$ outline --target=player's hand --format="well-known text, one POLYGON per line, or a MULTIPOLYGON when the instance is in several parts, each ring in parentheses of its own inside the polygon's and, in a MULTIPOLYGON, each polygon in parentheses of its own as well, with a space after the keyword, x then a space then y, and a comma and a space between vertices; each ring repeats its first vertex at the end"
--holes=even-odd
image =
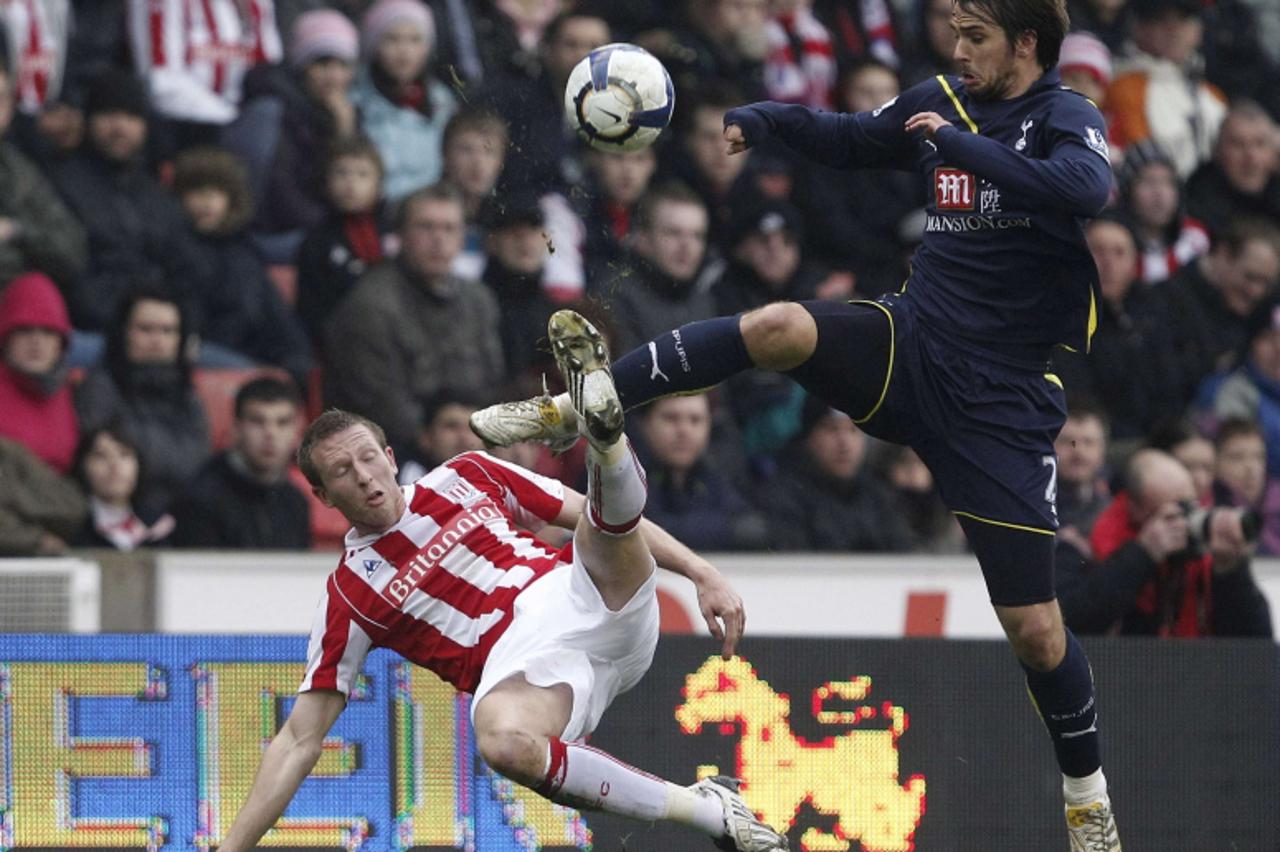
POLYGON ((738 124, 730 124, 724 128, 723 135, 725 140, 728 144, 728 153, 732 155, 745 152, 749 147, 742 129, 738 124))
POLYGON ((942 127, 951 126, 951 123, 935 112, 922 112, 911 116, 906 122, 904 127, 907 132, 923 131, 927 140, 932 140, 937 131, 942 127))
POLYGON ((696 583, 699 608, 712 636, 722 643, 721 655, 724 660, 731 659, 742 636, 745 625, 745 609, 741 598, 718 571, 711 571, 696 583))

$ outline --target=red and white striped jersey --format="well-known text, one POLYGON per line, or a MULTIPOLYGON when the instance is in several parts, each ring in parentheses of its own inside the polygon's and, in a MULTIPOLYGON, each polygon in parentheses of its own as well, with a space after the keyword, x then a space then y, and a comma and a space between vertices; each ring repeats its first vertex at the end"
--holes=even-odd
POLYGON ((27 114, 36 114, 46 105, 57 101, 62 86, 71 22, 71 12, 68 0, 0 0, 0 27, 7 35, 10 76, 18 109, 27 114))
POLYGON ((284 55, 272 0, 128 0, 128 23, 132 48, 138 70, 148 80, 153 106, 163 116, 181 120, 227 125, 236 118, 244 73, 257 64, 280 62, 284 55))
POLYGON ((510 624, 516 595, 561 562, 560 552, 515 525, 536 529, 558 516, 565 498, 562 484, 481 452, 467 452, 455 457, 404 488, 407 506, 403 517, 386 533, 360 536, 349 530, 341 563, 329 577, 313 621, 306 674, 299 690, 336 689, 347 695, 371 647, 386 647, 430 670, 462 691, 475 691, 490 650, 510 624))

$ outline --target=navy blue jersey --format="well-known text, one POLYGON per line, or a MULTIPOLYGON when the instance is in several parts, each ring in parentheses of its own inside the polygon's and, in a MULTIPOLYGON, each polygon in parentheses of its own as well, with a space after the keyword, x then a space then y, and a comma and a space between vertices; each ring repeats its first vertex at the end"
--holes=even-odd
POLYGON ((919 84, 874 111, 853 114, 816 112, 804 107, 769 103, 751 105, 726 113, 726 124, 738 123, 752 145, 768 133, 819 162, 842 168, 891 168, 915 171, 926 181, 928 201, 925 231, 905 287, 923 324, 934 333, 959 337, 990 350, 1024 359, 1046 360, 1054 344, 1085 350, 1095 323, 1096 267, 1083 237, 1083 223, 1102 209, 1110 193, 1111 179, 1104 120, 1092 101, 1062 86, 1056 69, 1049 70, 1023 95, 1012 100, 980 101, 969 97, 958 77, 937 77, 919 84), (928 141, 922 132, 908 133, 903 128, 910 115, 932 111, 951 122, 928 141))

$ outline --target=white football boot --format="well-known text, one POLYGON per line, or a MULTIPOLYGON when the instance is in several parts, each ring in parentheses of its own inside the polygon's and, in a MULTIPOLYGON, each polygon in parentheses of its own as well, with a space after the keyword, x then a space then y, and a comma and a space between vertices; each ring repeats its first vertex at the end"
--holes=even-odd
POLYGON ((738 792, 740 780, 724 776, 712 776, 690 786, 698 795, 716 797, 720 802, 724 813, 725 835, 714 843, 724 852, 782 852, 789 849, 787 838, 759 820, 738 792))

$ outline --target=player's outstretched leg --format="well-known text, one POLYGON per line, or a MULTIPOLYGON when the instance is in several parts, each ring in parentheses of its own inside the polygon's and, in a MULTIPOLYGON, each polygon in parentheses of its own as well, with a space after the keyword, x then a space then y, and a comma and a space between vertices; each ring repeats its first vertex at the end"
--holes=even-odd
MULTIPOLYGON (((813 353, 817 339, 817 326, 809 311, 798 303, 778 302, 739 316, 718 317, 691 323, 667 332, 616 360, 611 371, 623 411, 664 396, 707 389, 740 372, 753 368, 785 371, 800 365, 813 353)), ((544 397, 493 406, 476 412, 471 419, 472 430, 490 445, 505 446, 530 439, 561 447, 575 434, 568 393, 554 398, 544 397)))
MULTIPOLYGON (((668 819, 701 830, 726 852, 774 852, 787 849, 787 840, 757 819, 738 793, 736 780, 717 777, 684 787, 643 772, 583 743, 565 741, 547 731, 562 731, 573 697, 562 688, 542 689, 519 680, 502 683, 482 699, 476 709, 477 742, 483 757, 494 769, 560 804, 587 810, 599 810, 647 821, 668 819), (557 720, 547 725, 530 720, 557 720)), ((647 496, 644 475, 623 432, 624 416, 611 376, 608 354, 600 334, 588 321, 572 311, 558 311, 547 327, 552 349, 566 385, 576 431, 588 440, 588 504, 575 532, 575 550, 610 611, 623 610, 654 571, 653 559, 638 528, 647 496)))

